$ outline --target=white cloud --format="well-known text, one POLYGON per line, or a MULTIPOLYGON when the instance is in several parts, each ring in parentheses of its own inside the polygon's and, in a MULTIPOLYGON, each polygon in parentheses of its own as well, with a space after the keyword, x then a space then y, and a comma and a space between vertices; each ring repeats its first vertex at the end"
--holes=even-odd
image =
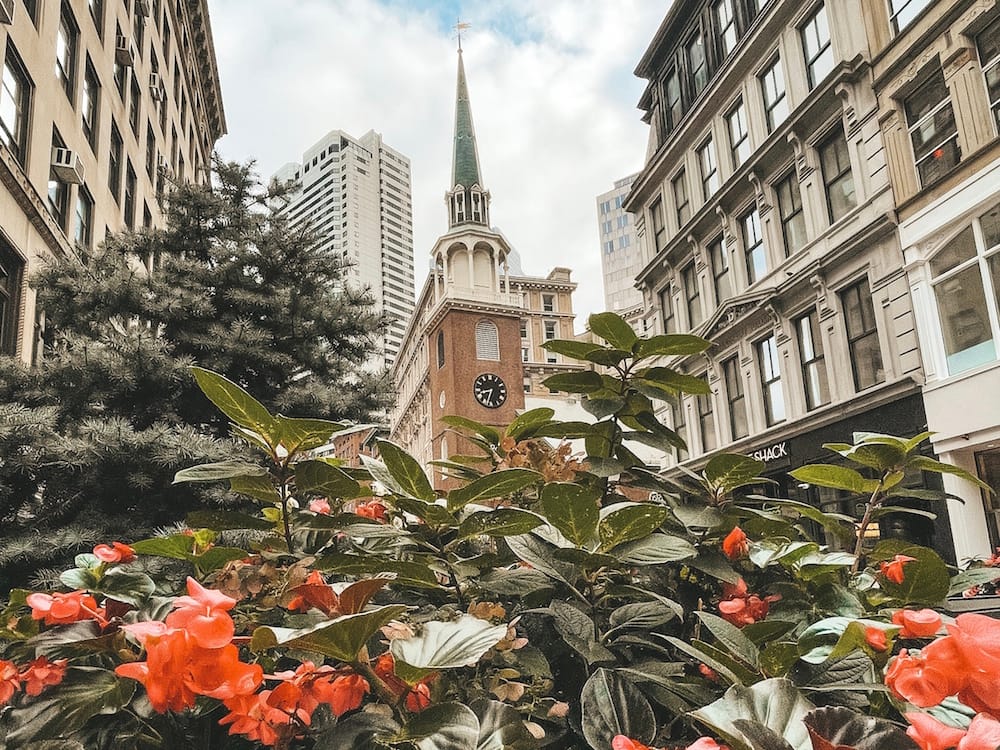
MULTIPOLYGON (((484 181, 493 195, 493 219, 520 253, 527 273, 544 274, 557 265, 570 266, 580 286, 574 298, 579 331, 589 313, 604 309, 595 205, 595 195, 610 189, 614 180, 641 168, 647 132, 635 108, 643 83, 630 74, 667 10, 646 0, 554 0, 543 5, 529 0, 496 0, 462 11, 472 26, 464 35, 465 61, 484 181)), ((454 37, 441 15, 425 3, 398 2, 391 6, 377 0, 212 0, 212 19, 229 131, 219 147, 225 158, 256 158, 264 177, 291 161, 331 129, 342 129, 358 137, 371 128, 381 132, 386 142, 412 159, 415 259, 419 289, 431 244, 447 228, 443 197, 450 179, 456 61, 454 37)))

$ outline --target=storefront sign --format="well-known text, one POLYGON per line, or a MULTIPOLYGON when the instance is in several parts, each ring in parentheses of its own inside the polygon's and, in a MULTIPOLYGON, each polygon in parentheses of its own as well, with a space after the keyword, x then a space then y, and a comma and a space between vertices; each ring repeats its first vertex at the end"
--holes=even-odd
POLYGON ((788 458, 787 446, 787 442, 784 441, 756 451, 750 455, 753 459, 767 463, 772 462, 780 458, 788 458))

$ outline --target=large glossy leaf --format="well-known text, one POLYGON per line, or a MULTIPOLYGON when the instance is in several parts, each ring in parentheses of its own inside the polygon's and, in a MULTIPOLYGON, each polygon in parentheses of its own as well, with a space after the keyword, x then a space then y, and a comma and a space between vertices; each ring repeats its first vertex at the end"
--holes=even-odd
POLYGON ((670 511, 665 507, 651 503, 619 503, 601 509, 598 529, 602 550, 607 551, 627 542, 647 537, 660 527, 670 511))
POLYGON ((666 334, 653 336, 648 339, 640 340, 637 349, 638 357, 668 356, 696 354, 706 350, 710 346, 710 342, 700 337, 688 334, 666 334))
POLYGON ((356 577, 386 573, 393 573, 397 576, 394 583, 399 586, 415 586, 421 588, 436 588, 438 583, 434 573, 425 563, 406 560, 385 559, 371 555, 335 554, 321 556, 315 563, 316 568, 335 572, 341 575, 356 577))
POLYGON ((442 421, 452 427, 467 430, 475 434, 482 435, 487 441, 493 445, 498 445, 500 441, 500 435, 495 428, 491 427, 470 419, 464 417, 452 415, 447 415, 442 417, 442 421))
POLYGON ((480 723, 478 718, 471 708, 457 703, 445 703, 432 706, 417 714, 404 726, 394 739, 399 742, 411 742, 420 750, 475 750, 479 741, 480 723))
POLYGON ((191 535, 175 534, 165 537, 157 537, 136 542, 131 545, 137 554, 145 554, 182 560, 189 560, 194 546, 194 539, 191 535))
POLYGON ((541 347, 547 351, 566 356, 578 360, 586 360, 588 355, 596 351, 601 351, 603 347, 594 343, 572 340, 553 339, 542 343, 541 347))
POLYGON ((656 720, 649 702, 638 688, 618 673, 600 667, 593 673, 584 686, 581 695, 582 729, 585 737, 591 748, 603 750, 611 747, 614 736, 623 735, 646 745, 652 741, 656 733, 656 720))
POLYGON ((764 462, 742 455, 722 453, 714 456, 709 460, 704 469, 705 478, 714 486, 725 492, 744 486, 756 479, 765 468, 764 462))
POLYGON ((387 470, 394 480, 393 490, 410 497, 428 502, 433 502, 436 495, 423 469, 417 461, 404 450, 395 444, 388 441, 377 441, 380 454, 387 470))
POLYGON ((471 703, 470 707, 479 720, 479 737, 475 750, 520 750, 533 747, 537 744, 532 735, 527 730, 519 712, 509 705, 493 700, 480 699, 471 703))
POLYGON ((272 441, 275 437, 275 426, 274 419, 264 406, 238 385, 223 376, 209 370, 198 367, 190 367, 192 372, 200 388, 211 401, 230 419, 239 426, 249 429, 272 441))
POLYGON ((542 489, 540 496, 540 504, 547 520, 573 543, 580 547, 586 546, 594 540, 598 526, 599 512, 596 493, 590 489, 577 484, 567 483, 548 483, 542 489))
POLYGON ((579 372, 563 373, 550 376, 543 381, 544 385, 551 390, 572 393, 591 393, 602 388, 603 384, 599 374, 593 371, 588 370, 579 372))
POLYGON ((348 475, 341 469, 321 460, 308 460, 298 462, 294 465, 296 489, 301 493, 311 493, 321 495, 330 498, 337 498, 348 499, 358 497, 361 493, 360 484, 348 475))
POLYGON ((543 591, 553 589, 553 584, 551 578, 539 570, 524 568, 513 570, 500 568, 489 571, 479 579, 479 586, 488 591, 505 596, 525 597, 543 591))
POLYGON ((510 424, 506 431, 506 435, 516 440, 520 440, 524 437, 530 437, 535 429, 548 422, 553 418, 555 411, 550 408, 536 408, 524 412, 516 417, 510 424))
POLYGON ((251 639, 251 649, 256 652, 279 646, 306 650, 346 662, 354 661, 362 647, 389 621, 398 617, 408 609, 405 605, 389 605, 358 614, 341 616, 309 628, 295 629, 262 626, 255 629, 251 639))
POLYGON ((638 602, 631 603, 620 606, 611 613, 609 623, 612 627, 612 631, 620 629, 639 629, 648 631, 678 617, 677 610, 664 602, 657 600, 638 602))
POLYGON ((636 377, 648 384, 669 390, 699 395, 707 395, 711 393, 710 387, 704 378, 687 375, 665 367, 653 367, 638 372, 636 377))
POLYGON ((436 503, 431 503, 401 496, 396 496, 389 501, 400 510, 413 515, 431 526, 440 526, 451 527, 457 525, 458 521, 445 507, 436 503))
POLYGON ((721 736, 736 750, 765 750, 758 745, 752 744, 745 732, 736 727, 735 722, 742 720, 764 727, 785 741, 795 750, 811 750, 811 743, 803 719, 814 707, 791 681, 783 678, 763 680, 751 686, 733 685, 720 699, 691 713, 693 717, 707 726, 715 733, 721 736))
POLYGON ((513 508, 501 508, 496 510, 476 512, 465 518, 459 528, 460 537, 482 536, 503 537, 525 534, 544 523, 543 519, 531 512, 513 508))
POLYGON ((396 674, 412 683, 433 671, 475 665, 484 654, 507 635, 507 624, 495 625, 463 613, 457 620, 447 622, 435 621, 424 623, 419 634, 410 639, 396 639, 391 642, 390 648, 396 663, 396 674))
POLYGON ((836 706, 816 709, 808 713, 804 718, 804 722, 811 737, 814 750, 890 750, 919 750, 917 746, 898 725, 885 719, 859 714, 845 707, 836 706))
POLYGON ((270 475, 250 476, 243 476, 230 478, 230 488, 232 492, 242 494, 267 503, 279 503, 281 498, 270 475))
POLYGON ((704 611, 697 611, 696 614, 703 624, 730 653, 752 667, 757 668, 759 664, 759 652, 757 647, 741 630, 730 623, 715 615, 704 611))
POLYGON ((388 740, 400 730, 400 725, 389 716, 375 712, 362 711, 351 714, 316 735, 314 750, 384 750, 389 746, 382 739, 388 740))
POLYGON ((614 655, 596 641, 594 623, 590 616, 572 604, 556 600, 551 603, 549 610, 553 617, 553 623, 556 630, 567 644, 583 657, 588 664, 614 662, 614 655))
POLYGON ((620 316, 611 312, 591 314, 588 319, 588 327, 592 333, 605 340, 614 347, 625 350, 631 350, 633 346, 639 339, 629 324, 620 316))
POLYGON ((824 464, 809 464, 793 470, 789 472, 796 480, 816 486, 837 489, 862 494, 870 494, 875 490, 878 484, 877 480, 867 480, 857 471, 847 467, 824 464))
POLYGON ((457 510, 469 503, 477 503, 484 500, 507 496, 543 480, 542 475, 530 469, 514 468, 500 471, 483 476, 462 487, 451 490, 448 494, 448 506, 450 510, 457 510))
POLYGON ((243 477, 264 477, 268 473, 265 468, 252 463, 236 460, 227 461, 204 464, 187 468, 176 472, 173 483, 213 481, 243 477))
POLYGON ((37 741, 56 738, 79 730, 91 717, 116 713, 128 705, 138 685, 135 681, 118 677, 111 671, 89 667, 69 667, 61 684, 48 689, 40 696, 26 703, 21 708, 11 709, 6 717, 12 729, 6 736, 7 747, 13 750, 17 748, 33 748, 37 741))
POLYGON ((275 417, 276 433, 281 445, 291 454, 303 452, 315 449, 329 442, 333 434, 346 429, 344 425, 327 420, 315 419, 291 418, 279 414, 275 417))
POLYGON ((573 564, 560 561, 554 558, 553 554, 556 548, 552 545, 540 539, 533 534, 525 534, 506 538, 506 543, 518 558, 532 567, 554 579, 572 585, 577 575, 577 568, 573 564))
POLYGON ((903 568, 904 579, 900 584, 882 577, 879 582, 884 592, 906 604, 938 605, 947 595, 950 587, 950 578, 947 567, 943 560, 934 550, 897 539, 887 539, 878 543, 870 556, 871 561, 883 561, 892 559, 896 554, 915 558, 913 562, 906 563, 903 568))
POLYGON ((697 551, 695 547, 685 539, 672 535, 660 533, 654 533, 646 537, 626 543, 613 550, 613 555, 624 562, 637 566, 652 565, 689 560, 696 557, 697 551))

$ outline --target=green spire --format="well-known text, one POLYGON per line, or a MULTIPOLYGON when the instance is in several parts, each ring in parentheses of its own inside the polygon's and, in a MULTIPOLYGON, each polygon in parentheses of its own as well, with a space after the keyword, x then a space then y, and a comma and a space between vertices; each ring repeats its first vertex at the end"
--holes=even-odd
POLYGON ((461 47, 459 48, 454 147, 452 189, 460 184, 467 188, 475 184, 482 185, 470 103, 461 47))

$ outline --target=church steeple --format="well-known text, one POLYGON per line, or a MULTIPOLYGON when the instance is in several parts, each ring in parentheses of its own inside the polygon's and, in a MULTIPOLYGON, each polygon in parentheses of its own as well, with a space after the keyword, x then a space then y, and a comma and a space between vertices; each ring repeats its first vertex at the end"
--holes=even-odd
POLYGON ((479 161, 461 45, 459 38, 453 161, 451 188, 446 196, 449 207, 449 228, 468 223, 489 226, 489 193, 482 185, 479 161))

